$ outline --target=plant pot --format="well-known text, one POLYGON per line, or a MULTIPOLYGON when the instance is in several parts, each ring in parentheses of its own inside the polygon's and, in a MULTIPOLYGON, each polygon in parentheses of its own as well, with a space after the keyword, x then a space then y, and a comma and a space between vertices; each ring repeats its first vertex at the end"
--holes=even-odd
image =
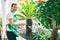
POLYGON ((32 36, 32 19, 27 19, 26 22, 27 26, 26 24, 26 36, 32 36))

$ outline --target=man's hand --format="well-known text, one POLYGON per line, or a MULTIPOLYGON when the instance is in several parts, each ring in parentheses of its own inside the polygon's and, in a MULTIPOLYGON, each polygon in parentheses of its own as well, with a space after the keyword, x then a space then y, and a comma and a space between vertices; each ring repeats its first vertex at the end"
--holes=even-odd
POLYGON ((27 24, 24 23, 20 23, 22 24, 18 24, 17 26, 23 26, 27 24))
POLYGON ((27 24, 24 23, 19 24, 23 26, 27 24))
POLYGON ((17 24, 18 28, 20 25, 21 24, 17 24))

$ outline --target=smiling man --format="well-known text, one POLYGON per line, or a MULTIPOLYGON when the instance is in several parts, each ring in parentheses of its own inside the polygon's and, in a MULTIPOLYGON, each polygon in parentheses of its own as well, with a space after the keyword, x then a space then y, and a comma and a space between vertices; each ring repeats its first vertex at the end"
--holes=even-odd
POLYGON ((19 36, 19 33, 17 28, 21 25, 25 26, 23 25, 26 25, 24 23, 20 24, 18 24, 14 23, 18 20, 17 19, 16 15, 14 15, 17 10, 17 4, 16 3, 12 3, 11 7, 11 11, 7 14, 7 26, 6 24, 7 28, 7 33, 6 31, 8 39, 9 40, 16 40, 16 36, 19 36))

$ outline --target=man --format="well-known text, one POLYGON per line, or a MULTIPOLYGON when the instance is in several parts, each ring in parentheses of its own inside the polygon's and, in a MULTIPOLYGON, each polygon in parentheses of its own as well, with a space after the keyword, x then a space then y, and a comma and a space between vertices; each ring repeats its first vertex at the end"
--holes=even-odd
POLYGON ((16 40, 16 36, 19 36, 19 34, 17 30, 17 26, 18 27, 21 25, 26 25, 23 23, 21 24, 17 24, 15 23, 17 18, 16 17, 14 14, 17 10, 17 5, 18 4, 12 3, 11 7, 11 11, 7 14, 7 26, 6 24, 7 28, 7 33, 6 31, 8 39, 9 40, 16 40))

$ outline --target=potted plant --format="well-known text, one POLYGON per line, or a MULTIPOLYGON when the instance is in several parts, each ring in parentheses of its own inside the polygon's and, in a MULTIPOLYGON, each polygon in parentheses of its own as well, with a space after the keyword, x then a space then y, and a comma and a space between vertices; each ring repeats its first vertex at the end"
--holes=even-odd
POLYGON ((18 9, 18 10, 22 15, 23 13, 23 16, 18 14, 16 14, 18 17, 18 19, 22 18, 20 19, 26 19, 26 35, 28 36, 32 36, 32 22, 33 24, 32 20, 36 19, 34 16, 37 12, 36 13, 37 9, 35 5, 36 4, 38 4, 32 0, 28 1, 30 0, 25 0, 25 2, 20 2, 18 9))

